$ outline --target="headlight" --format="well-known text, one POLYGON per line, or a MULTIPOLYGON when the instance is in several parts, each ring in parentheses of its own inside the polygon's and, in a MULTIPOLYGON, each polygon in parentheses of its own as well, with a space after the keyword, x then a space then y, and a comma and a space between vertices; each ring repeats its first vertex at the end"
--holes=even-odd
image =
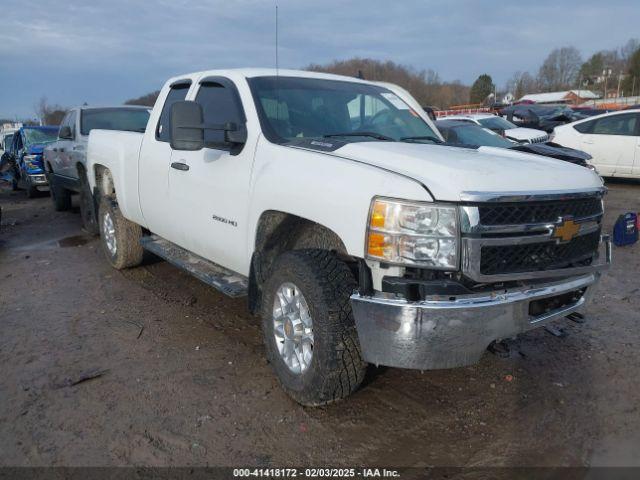
POLYGON ((455 206, 378 198, 374 198, 371 204, 367 234, 367 257, 392 264, 411 265, 447 270, 456 270, 458 265, 458 235, 457 210, 455 206))
POLYGON ((37 159, 37 155, 25 155, 23 158, 24 161, 26 166, 31 169, 38 168, 40 167, 38 165, 34 163, 37 159))

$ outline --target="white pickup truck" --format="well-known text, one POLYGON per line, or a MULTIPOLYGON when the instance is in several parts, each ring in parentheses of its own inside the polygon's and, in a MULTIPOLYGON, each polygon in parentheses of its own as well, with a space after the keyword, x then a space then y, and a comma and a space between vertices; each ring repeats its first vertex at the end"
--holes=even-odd
POLYGON ((140 265, 144 248, 164 258, 231 296, 247 295, 249 311, 262 315, 267 356, 285 390, 302 405, 320 405, 345 397, 359 387, 368 364, 417 369, 449 368, 476 363, 490 344, 574 313, 586 303, 601 273, 610 263, 610 243, 601 231, 604 189, 600 177, 590 170, 564 162, 534 155, 482 151, 446 146, 434 125, 405 90, 352 78, 299 71, 245 69, 201 72, 174 77, 163 86, 144 133, 92 130, 88 146, 88 177, 99 210, 98 218, 105 255, 116 269, 140 265))

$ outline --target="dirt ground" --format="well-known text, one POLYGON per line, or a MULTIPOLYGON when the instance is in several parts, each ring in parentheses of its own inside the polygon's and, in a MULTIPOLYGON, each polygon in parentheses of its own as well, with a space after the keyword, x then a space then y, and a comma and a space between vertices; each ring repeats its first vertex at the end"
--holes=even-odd
MULTIPOLYGON (((163 261, 150 260, 141 267, 121 272, 112 270, 104 258, 97 239, 82 233, 78 211, 55 213, 48 195, 33 200, 3 187, 0 193, 2 220, 0 235, 0 465, 59 466, 115 465, 334 466, 376 465, 399 466, 475 466, 640 465, 640 357, 638 350, 640 343, 640 245, 614 249, 614 267, 603 279, 584 325, 562 321, 568 335, 561 339, 540 328, 513 341, 511 357, 504 359, 487 353, 479 364, 469 368, 424 372, 381 368, 374 371, 363 388, 347 400, 325 408, 302 408, 283 394, 265 359, 258 319, 249 315, 243 300, 231 300, 163 261), (99 377, 73 384, 96 373, 99 377)), ((615 183, 606 199, 606 228, 609 232, 615 219, 622 211, 640 210, 640 184, 615 183)))

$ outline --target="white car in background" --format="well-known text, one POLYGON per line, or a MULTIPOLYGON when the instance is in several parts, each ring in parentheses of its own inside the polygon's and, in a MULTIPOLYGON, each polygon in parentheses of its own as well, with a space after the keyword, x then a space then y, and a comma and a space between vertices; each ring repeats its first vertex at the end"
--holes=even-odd
POLYGON ((634 109, 608 113, 556 127, 553 134, 553 141, 563 146, 582 150, 588 153, 594 158, 588 162, 595 166, 602 176, 640 178, 640 109, 634 109))
POLYGON ((541 130, 519 127, 505 119, 497 115, 484 113, 478 114, 469 114, 453 115, 441 117, 443 119, 454 119, 462 121, 467 121, 471 122, 498 133, 504 132, 505 137, 520 143, 541 143, 549 141, 549 136, 545 131, 541 130))

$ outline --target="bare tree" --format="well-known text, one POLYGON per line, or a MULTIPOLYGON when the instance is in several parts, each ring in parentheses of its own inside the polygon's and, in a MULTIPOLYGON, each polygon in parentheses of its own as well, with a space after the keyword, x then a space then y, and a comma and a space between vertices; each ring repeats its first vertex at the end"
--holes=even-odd
POLYGON ((633 55, 640 47, 640 39, 630 39, 624 46, 620 47, 619 51, 620 51, 619 55, 622 61, 627 64, 633 55))
POLYGON ((42 125, 59 125, 62 121, 67 112, 67 109, 57 104, 49 104, 46 97, 42 96, 34 108, 35 112, 42 125))
POLYGON ((324 65, 312 64, 305 68, 308 70, 332 73, 356 77, 361 76, 368 80, 392 82, 406 89, 424 106, 430 105, 442 107, 466 103, 469 96, 469 87, 456 82, 443 82, 435 71, 431 70, 417 71, 410 67, 398 64, 391 61, 383 61, 367 58, 354 58, 346 60, 335 61, 324 65))
POLYGON ((539 90, 539 86, 536 79, 528 72, 522 72, 518 71, 507 81, 506 88, 507 91, 513 94, 516 99, 520 99, 527 94, 537 93, 539 90))
POLYGON ((556 91, 575 87, 582 61, 579 51, 574 47, 562 47, 552 51, 545 60, 539 70, 538 79, 542 90, 547 91, 556 91))
POLYGON ((123 103, 126 105, 137 105, 153 107, 160 92, 159 90, 152 92, 139 97, 127 100, 123 103))

